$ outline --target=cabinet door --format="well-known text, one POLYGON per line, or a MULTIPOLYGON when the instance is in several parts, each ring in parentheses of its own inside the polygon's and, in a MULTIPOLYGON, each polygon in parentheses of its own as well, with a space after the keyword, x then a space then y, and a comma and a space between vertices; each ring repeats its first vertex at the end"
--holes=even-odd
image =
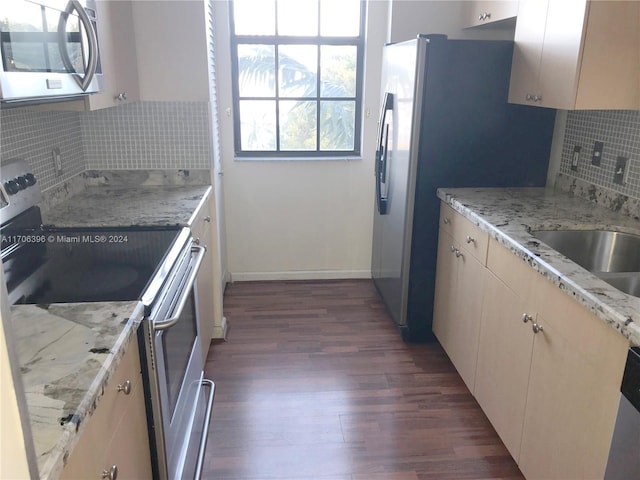
POLYGON ((470 27, 493 23, 518 16, 518 0, 505 0, 503 1, 476 1, 466 2, 463 7, 463 22, 466 27, 470 27))
POLYGON ((197 308, 200 327, 200 334, 202 341, 202 347, 203 359, 205 362, 207 356, 215 325, 214 316, 215 301, 214 298, 214 274, 212 232, 210 209, 209 203, 211 199, 211 195, 207 195, 205 199, 202 207, 196 216, 191 227, 192 234, 196 243, 207 249, 196 282, 197 308))
POLYGON ((102 67, 104 74, 104 91, 98 94, 90 95, 86 100, 86 106, 92 110, 110 107, 122 104, 127 101, 135 101, 139 99, 136 52, 133 28, 131 1, 127 0, 118 1, 98 0, 96 4, 98 17, 98 32, 102 67))
POLYGON ((522 322, 522 316, 526 311, 525 301, 487 269, 485 273, 485 287, 480 330, 474 395, 514 459, 519 457, 529 373, 533 344, 533 335, 530 328, 522 322))
POLYGON ((458 263, 452 249, 454 246, 453 238, 441 227, 439 230, 434 307, 433 324, 432 328, 435 335, 444 349, 451 359, 454 313, 455 308, 457 269, 458 263))
POLYGON ((544 45, 540 67, 539 94, 542 98, 539 105, 563 109, 574 109, 579 77, 583 33, 586 23, 587 0, 550 0, 548 8, 546 26, 544 32, 544 45))
POLYGON ((543 329, 535 337, 519 466, 527 479, 553 479, 560 478, 603 479, 619 400, 619 392, 628 346, 627 340, 541 277, 536 288, 538 305, 546 312, 537 318, 543 329))
POLYGON ((509 91, 509 103, 532 105, 532 101, 529 99, 533 96, 541 96, 539 80, 539 74, 542 55, 546 21, 549 0, 521 0, 515 32, 515 40, 509 91))

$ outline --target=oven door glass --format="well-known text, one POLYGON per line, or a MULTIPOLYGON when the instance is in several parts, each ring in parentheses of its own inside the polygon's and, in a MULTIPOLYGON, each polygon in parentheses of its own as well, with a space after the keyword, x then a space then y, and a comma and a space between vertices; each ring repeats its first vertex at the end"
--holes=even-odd
POLYGON ((197 325, 195 311, 195 304, 192 291, 178 323, 168 330, 161 332, 160 339, 162 343, 162 352, 166 375, 165 382, 171 418, 173 418, 180 391, 187 372, 193 351, 199 347, 197 343, 197 325))

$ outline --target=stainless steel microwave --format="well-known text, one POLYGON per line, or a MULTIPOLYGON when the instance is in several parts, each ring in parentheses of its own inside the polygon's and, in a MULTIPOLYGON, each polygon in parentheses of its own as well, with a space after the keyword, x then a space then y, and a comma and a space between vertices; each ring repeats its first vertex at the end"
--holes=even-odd
POLYGON ((0 101, 7 102, 37 101, 91 94, 102 90, 103 83, 98 41, 95 0, 1 0, 0 5, 0 101))

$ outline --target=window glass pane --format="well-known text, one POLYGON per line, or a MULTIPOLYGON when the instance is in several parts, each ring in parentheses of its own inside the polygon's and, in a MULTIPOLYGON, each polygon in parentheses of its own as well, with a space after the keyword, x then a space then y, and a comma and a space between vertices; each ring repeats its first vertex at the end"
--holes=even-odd
POLYGON ((320 14, 320 36, 340 36, 357 37, 360 33, 360 16, 361 0, 322 0, 320 14))
POLYGON ((355 117, 355 101, 322 101, 320 105, 320 149, 325 151, 328 150, 354 150, 355 117))
POLYGON ((241 146, 242 150, 253 151, 259 150, 266 151, 276 151, 276 109, 274 100, 245 100, 240 102, 240 114, 241 146))
POLYGON ((357 50, 356 46, 321 46, 321 97, 355 97, 356 93, 356 72, 357 50))
POLYGON ((275 0, 233 0, 234 27, 236 35, 275 35, 275 0))
POLYGON ((280 102, 280 110, 279 114, 280 126, 280 149, 284 151, 287 150, 316 150, 316 115, 317 103, 314 101, 291 101, 288 100, 280 102))
POLYGON ((277 31, 277 35, 292 36, 318 36, 318 0, 278 0, 277 15, 278 24, 277 31))
POLYGON ((239 93, 241 97, 275 97, 275 47, 272 45, 252 45, 240 44, 238 48, 239 93))
POLYGON ((317 46, 313 45, 281 45, 278 50, 280 83, 279 95, 286 97, 315 97, 317 94, 317 46))

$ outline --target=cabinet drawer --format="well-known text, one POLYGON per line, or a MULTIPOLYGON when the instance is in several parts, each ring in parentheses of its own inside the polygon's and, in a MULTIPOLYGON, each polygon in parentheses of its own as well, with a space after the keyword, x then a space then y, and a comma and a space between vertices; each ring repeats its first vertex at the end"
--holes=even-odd
POLYGON ((116 426, 120 421, 130 405, 138 390, 142 390, 141 371, 137 342, 134 335, 130 342, 120 364, 106 386, 104 394, 99 400, 93 414, 83 420, 88 423, 64 468, 61 479, 80 479, 87 478, 87 468, 97 468, 116 426), (128 379, 131 383, 131 391, 129 395, 118 391, 118 385, 123 385, 128 379))
POLYGON ((529 298, 531 293, 536 276, 530 265, 493 239, 489 240, 487 259, 487 267, 519 296, 524 299, 529 298))
POLYGON ((463 249, 477 259, 482 265, 486 265, 486 260, 488 244, 488 234, 479 228, 449 206, 442 202, 440 216, 440 227, 452 236, 456 247, 463 249))

